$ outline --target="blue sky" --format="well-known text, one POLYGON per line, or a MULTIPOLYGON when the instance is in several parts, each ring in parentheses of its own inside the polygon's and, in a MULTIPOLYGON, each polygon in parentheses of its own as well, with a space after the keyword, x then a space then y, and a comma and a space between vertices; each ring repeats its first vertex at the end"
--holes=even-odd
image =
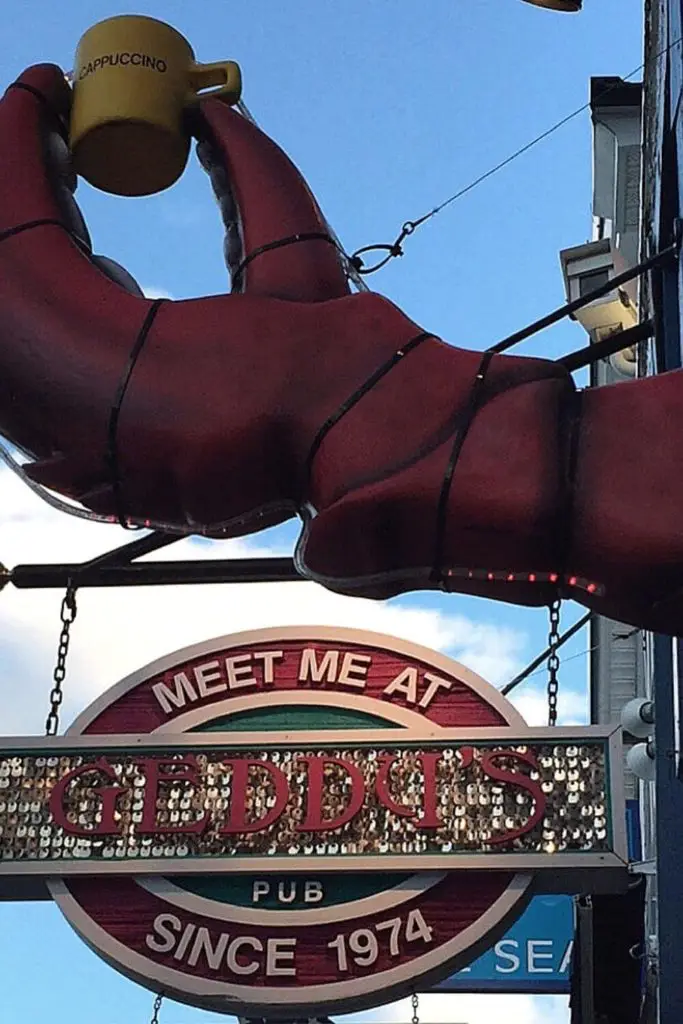
MULTIPOLYGON (((590 75, 626 74, 642 62, 642 0, 586 0, 581 16, 558 15, 515 0, 426 0, 421 5, 401 0, 291 0, 255 0, 248 4, 139 1, 135 11, 168 21, 190 38, 199 60, 236 59, 242 66, 247 104, 260 124, 299 165, 346 248, 393 240, 405 220, 418 217, 587 100, 590 75)), ((420 323, 456 344, 481 349, 564 301, 558 251, 591 238, 591 134, 587 111, 421 228, 406 242, 405 255, 369 281, 420 323)), ((500 685, 539 652, 547 637, 546 613, 457 597, 415 594, 372 608, 297 585, 264 590, 219 588, 83 594, 74 642, 65 719, 122 674, 182 644, 248 626, 314 621, 350 625, 370 620, 371 627, 404 634, 458 656, 500 685)), ((93 957, 50 905, 0 905, 0 1023, 5 1024, 79 1024, 96 1019, 102 1024, 149 1020, 152 999, 93 957)), ((225 291, 227 276, 222 260, 222 227, 207 183, 194 158, 180 182, 162 195, 133 201, 103 195, 81 183, 78 195, 97 249, 126 265, 145 289, 181 297, 225 291)), ((4 679, 0 732, 42 732, 57 632, 58 594, 19 593, 8 587, 0 597, 0 653, 4 679)), ((0 84, 7 85, 28 64, 48 60, 70 68, 78 39, 91 23, 132 9, 116 2, 23 0, 6 11, 0 60, 0 84)), ((47 511, 0 471, 0 559, 6 563, 86 557, 126 540, 116 528, 89 526, 47 511)), ((565 1024, 567 1001, 448 996, 424 1009, 424 1019, 478 1022, 503 1011, 510 1024, 565 1024)), ((562 682, 563 717, 578 721, 585 711, 586 632, 567 645, 562 682)), ((567 321, 523 346, 522 352, 555 357, 587 342, 580 326, 567 321)), ((295 533, 291 526, 232 550, 289 549, 295 533)), ((217 1017, 167 1004, 161 1024, 208 1024, 217 1017)), ((529 715, 541 715, 542 673, 520 691, 520 708, 529 715)), ((565 628, 583 612, 570 604, 562 613, 565 628)))

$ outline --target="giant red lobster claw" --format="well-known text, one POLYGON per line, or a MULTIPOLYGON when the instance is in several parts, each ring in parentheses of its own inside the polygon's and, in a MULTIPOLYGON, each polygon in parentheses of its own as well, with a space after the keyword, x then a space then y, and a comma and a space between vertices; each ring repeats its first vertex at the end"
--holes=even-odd
POLYGON ((426 333, 377 293, 349 293, 344 267, 313 197, 293 164, 263 132, 217 99, 204 100, 194 128, 226 221, 232 294, 182 301, 147 301, 126 272, 91 253, 87 233, 71 195, 64 133, 71 92, 59 68, 44 64, 28 69, 0 102, 0 433, 33 457, 31 478, 93 510, 121 519, 221 537, 247 534, 300 513, 305 523, 296 554, 300 572, 342 593, 382 598, 414 589, 437 588, 538 606, 564 594, 618 620, 674 635, 683 631, 683 475, 676 471, 683 440, 683 378, 675 373, 577 393, 566 369, 548 360, 482 354, 455 348, 426 333))

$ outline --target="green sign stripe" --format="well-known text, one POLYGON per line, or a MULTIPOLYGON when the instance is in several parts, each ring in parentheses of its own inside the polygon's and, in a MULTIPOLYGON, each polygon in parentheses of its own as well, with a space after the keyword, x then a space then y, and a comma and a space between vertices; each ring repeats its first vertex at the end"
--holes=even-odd
MULTIPOLYGON (((339 730, 347 728, 396 728, 396 723, 360 710, 312 705, 285 706, 253 709, 222 717, 202 724, 189 731, 206 733, 213 732, 312 730, 339 730)), ((335 906, 382 893, 410 876, 406 874, 385 874, 319 875, 323 885, 324 898, 318 903, 310 905, 303 902, 302 880, 299 876, 295 899, 287 903, 280 902, 278 895, 280 890, 286 899, 291 893, 290 884, 295 879, 286 875, 270 875, 266 878, 271 884, 270 894, 258 902, 259 909, 288 910, 335 906)), ((253 876, 237 876, 221 878, 213 876, 179 877, 170 879, 175 885, 190 893, 221 903, 247 907, 253 906, 253 876)))
POLYGON ((270 893, 259 900, 258 905, 253 903, 253 885, 257 875, 224 877, 174 877, 169 880, 184 890, 205 898, 242 907, 256 907, 269 910, 317 909, 341 904, 375 895, 394 887, 410 876, 406 873, 394 874, 386 872, 382 874, 327 875, 311 873, 310 877, 321 883, 324 895, 322 900, 314 904, 304 902, 303 885, 306 875, 269 874, 263 877, 270 883, 270 893), (292 883, 296 884, 295 897, 291 902, 282 902, 280 896, 287 900, 292 893, 292 883))
POLYGON ((397 728, 396 724, 380 717, 359 710, 309 705, 284 705, 279 707, 247 710, 206 722, 188 731, 193 732, 236 732, 255 731, 272 732, 298 730, 314 730, 319 731, 330 730, 376 728, 397 728))

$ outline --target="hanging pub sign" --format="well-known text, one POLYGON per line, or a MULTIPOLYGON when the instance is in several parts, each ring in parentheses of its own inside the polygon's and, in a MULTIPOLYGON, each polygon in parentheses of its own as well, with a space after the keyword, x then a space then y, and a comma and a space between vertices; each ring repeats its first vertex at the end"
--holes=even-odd
POLYGON ((432 651, 378 634, 313 627, 265 630, 221 638, 167 656, 114 686, 83 713, 63 738, 0 739, 0 898, 53 899, 90 947, 130 978, 187 1003, 220 1012, 277 1017, 351 1011, 384 1003, 447 977, 490 948, 525 909, 533 893, 617 890, 627 881, 620 735, 597 727, 531 729, 499 692, 462 666, 432 651))

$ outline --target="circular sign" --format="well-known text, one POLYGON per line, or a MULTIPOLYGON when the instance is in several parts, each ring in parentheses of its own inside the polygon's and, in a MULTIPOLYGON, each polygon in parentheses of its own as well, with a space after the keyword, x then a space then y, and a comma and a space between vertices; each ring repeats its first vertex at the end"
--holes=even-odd
MULTIPOLYGON (((466 965, 493 942, 529 899, 530 875, 500 871, 394 873, 385 871, 287 872, 286 858, 279 857, 272 871, 195 876, 70 878, 50 881, 50 891, 65 916, 90 947, 122 973, 153 990, 198 1007, 231 1014, 280 1018, 364 1009, 398 999, 466 965)), ((112 687, 78 718, 67 735, 219 733, 262 733, 267 739, 300 731, 342 734, 347 730, 371 730, 376 742, 383 729, 405 729, 525 726, 523 720, 499 692, 466 668, 432 651, 391 637, 354 630, 296 627, 237 634, 189 647, 155 662, 112 687)), ((139 855, 159 857, 175 852, 161 837, 151 837, 139 855)), ((314 834, 295 851, 313 849, 314 834)), ((344 837, 343 826, 329 831, 344 837)))

